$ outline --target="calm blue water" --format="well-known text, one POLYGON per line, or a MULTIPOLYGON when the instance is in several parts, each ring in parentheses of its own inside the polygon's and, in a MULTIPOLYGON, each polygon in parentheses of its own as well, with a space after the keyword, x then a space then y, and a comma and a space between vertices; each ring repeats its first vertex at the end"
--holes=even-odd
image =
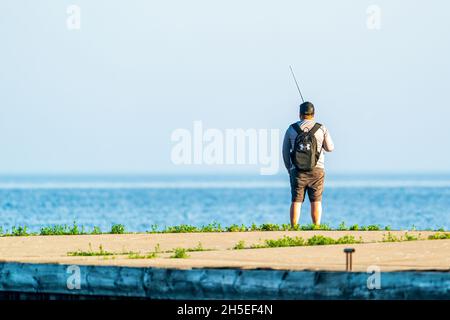
MULTIPOLYGON (((201 225, 216 221, 223 225, 261 223, 289 223, 288 211, 290 196, 288 180, 283 176, 262 177, 258 176, 199 176, 195 177, 151 176, 137 177, 0 177, 0 224, 4 230, 16 225, 27 225, 32 231, 38 231, 41 226, 56 224, 70 224, 74 221, 89 228, 99 225, 105 232, 115 223, 122 223, 131 231, 147 231, 153 223, 161 227, 178 224, 201 225)), ((324 197, 324 212, 323 221, 337 227, 342 220, 349 224, 372 224, 389 225, 394 228, 410 228, 414 225, 418 228, 450 228, 450 175, 386 176, 328 175, 324 197)), ((302 212, 301 224, 310 223, 309 205, 305 205, 302 212)))

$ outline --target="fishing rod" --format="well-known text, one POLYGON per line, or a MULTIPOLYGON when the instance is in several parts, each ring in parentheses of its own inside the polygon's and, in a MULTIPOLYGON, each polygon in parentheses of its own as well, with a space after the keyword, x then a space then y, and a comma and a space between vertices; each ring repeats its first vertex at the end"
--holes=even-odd
POLYGON ((297 87, 299 93, 303 103, 304 102, 305 102, 298 83, 296 77, 292 68, 291 65, 289 67, 294 80, 297 87))

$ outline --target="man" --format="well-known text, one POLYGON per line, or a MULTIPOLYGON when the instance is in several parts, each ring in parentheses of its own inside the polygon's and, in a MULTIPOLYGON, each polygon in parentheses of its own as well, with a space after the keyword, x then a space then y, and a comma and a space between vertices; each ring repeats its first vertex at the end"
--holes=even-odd
POLYGON ((284 139, 283 146, 283 159, 290 176, 291 192, 292 198, 290 210, 290 220, 292 228, 297 225, 300 215, 302 204, 307 192, 311 205, 311 214, 312 220, 315 225, 320 225, 322 210, 322 195, 324 187, 324 180, 325 176, 324 165, 324 151, 330 152, 334 150, 334 145, 330 135, 326 127, 320 124, 316 123, 314 118, 315 112, 314 105, 309 102, 305 102, 300 105, 300 121, 293 124, 287 129, 284 139))

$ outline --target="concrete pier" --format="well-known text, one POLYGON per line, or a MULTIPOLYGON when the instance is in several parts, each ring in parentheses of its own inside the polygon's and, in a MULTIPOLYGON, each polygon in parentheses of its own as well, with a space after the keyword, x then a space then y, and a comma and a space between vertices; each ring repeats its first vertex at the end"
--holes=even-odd
MULTIPOLYGON (((450 240, 428 240, 393 242, 382 242, 388 232, 380 231, 361 232, 349 231, 289 231, 285 232, 238 232, 204 233, 147 234, 52 236, 0 237, 0 262, 10 262, 76 265, 93 265, 173 269, 229 268, 244 269, 268 268, 282 270, 346 271, 346 257, 343 251, 349 246, 357 250, 353 255, 353 271, 364 272, 371 266, 378 266, 383 272, 392 271, 433 270, 450 271, 450 240), (262 244, 267 239, 279 239, 285 236, 308 238, 315 236, 323 236, 335 239, 346 236, 352 236, 356 239, 361 239, 362 243, 352 244, 303 246, 237 250, 233 249, 239 241, 244 241, 246 247, 262 244), (155 259, 130 259, 128 252, 134 252, 145 255, 155 250, 158 246, 161 252, 155 259), (175 248, 193 249, 187 259, 171 259, 175 248), (87 252, 92 251, 99 252, 100 248, 113 255, 101 256, 71 255, 68 253, 79 251, 87 252), (203 250, 195 251, 200 243, 203 250)), ((414 231, 407 234, 425 239, 436 232, 414 231)), ((392 235, 398 237, 404 236, 406 231, 393 231, 392 235)))
MULTIPOLYGON (((147 299, 450 299, 450 240, 426 240, 434 232, 416 231, 407 234, 421 240, 386 242, 386 232, 321 231, 281 232, 248 232, 149 234, 5 237, 0 237, 0 298, 27 298, 84 299, 95 298, 118 299, 126 298, 147 299), (320 235, 335 239, 350 235, 361 241, 351 244, 319 245, 284 247, 250 248, 269 239, 279 239, 286 236, 308 239, 320 235), (346 255, 343 251, 349 247, 353 250, 352 272, 346 272, 346 255), (173 257, 176 248, 185 248, 187 255, 182 259, 173 257), (245 241, 246 249, 235 250, 236 243, 245 241), (159 253, 154 256, 146 256, 157 248, 159 253)), ((395 231, 390 235, 399 238, 405 235, 405 231, 395 231)))
POLYGON ((257 270, 227 269, 222 268, 178 269, 112 266, 92 266, 86 265, 76 266, 57 264, 7 263, 0 263, 0 293, 9 293, 24 294, 29 297, 41 295, 86 299, 100 296, 109 298, 172 299, 328 299, 450 299, 450 272, 429 272, 425 271, 387 272, 377 275, 359 272, 305 271, 273 270, 269 269, 257 270), (368 280, 375 276, 379 276, 379 289, 368 287, 368 280))

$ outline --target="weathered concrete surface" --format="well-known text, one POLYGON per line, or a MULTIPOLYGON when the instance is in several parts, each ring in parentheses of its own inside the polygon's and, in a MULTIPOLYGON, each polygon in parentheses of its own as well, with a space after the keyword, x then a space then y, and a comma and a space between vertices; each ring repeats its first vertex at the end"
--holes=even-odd
POLYGON ((129 297, 155 299, 357 299, 450 299, 450 272, 392 272, 380 273, 381 289, 368 290, 367 281, 370 274, 364 273, 329 272, 315 271, 251 270, 227 269, 193 269, 189 270, 150 268, 138 268, 114 266, 80 266, 80 289, 69 289, 66 282, 73 284, 73 270, 66 265, 42 264, 0 263, 0 292, 19 292, 35 294, 61 294, 87 296, 129 297))
MULTIPOLYGON (((421 270, 435 270, 448 271, 450 267, 450 240, 430 240, 393 243, 380 243, 385 232, 356 232, 302 231, 300 232, 265 232, 219 233, 165 234, 135 234, 117 235, 71 236, 3 237, 0 240, 0 261, 14 262, 118 266, 168 268, 188 269, 193 268, 221 268, 228 267, 245 269, 258 268, 289 270, 345 271, 345 256, 342 249, 349 246, 356 248, 354 256, 354 271, 365 272, 370 265, 379 266, 383 272, 392 271, 421 270), (360 236, 367 243, 351 245, 340 245, 239 250, 231 250, 239 240, 244 240, 247 246, 261 242, 265 239, 278 239, 285 235, 307 238, 318 234, 331 237, 336 239, 345 235, 353 235, 357 240, 360 236), (155 245, 160 244, 162 250, 170 250, 177 247, 193 248, 200 242, 205 249, 212 249, 211 251, 191 252, 189 259, 169 259, 170 253, 164 253, 155 259, 129 259, 128 255, 119 253, 133 251, 144 254, 154 250, 155 245), (93 250, 98 251, 100 244, 105 250, 119 254, 114 257, 92 257, 68 256, 67 252, 80 250, 88 251, 90 243, 93 250)), ((420 233, 425 239, 431 232, 410 232, 416 236, 420 233)), ((402 236, 406 232, 392 232, 397 236, 402 236)))

